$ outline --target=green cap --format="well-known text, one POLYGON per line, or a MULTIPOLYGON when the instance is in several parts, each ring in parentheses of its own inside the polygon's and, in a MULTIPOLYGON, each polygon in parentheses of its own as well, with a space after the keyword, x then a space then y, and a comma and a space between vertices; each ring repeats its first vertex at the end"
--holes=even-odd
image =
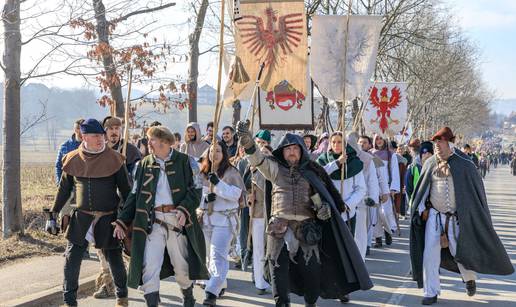
POLYGON ((256 133, 255 137, 266 141, 270 143, 271 141, 271 134, 269 130, 260 130, 256 133))

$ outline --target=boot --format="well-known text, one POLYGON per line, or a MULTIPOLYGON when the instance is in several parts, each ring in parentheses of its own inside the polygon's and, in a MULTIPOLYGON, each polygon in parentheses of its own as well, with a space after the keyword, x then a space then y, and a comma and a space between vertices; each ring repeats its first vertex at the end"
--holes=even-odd
POLYGON ((116 302, 115 307, 127 307, 129 306, 128 302, 128 298, 126 297, 122 298, 117 298, 116 302))
POLYGON ((382 237, 379 237, 375 239, 375 243, 373 247, 376 248, 381 248, 382 246, 382 237))
POLYGON ((94 298, 98 299, 114 297, 115 295, 115 289, 113 281, 111 275, 109 271, 102 271, 96 279, 96 286, 97 290, 93 295, 94 298))
POLYGON ((339 297, 340 302, 343 304, 348 303, 350 301, 349 294, 345 294, 347 295, 343 295, 339 297))
POLYGON ((385 242, 387 246, 388 244, 388 246, 392 244, 392 237, 388 232, 384 232, 385 236, 385 242))
POLYGON ((437 296, 433 296, 435 297, 424 297, 422 301, 422 305, 431 305, 436 303, 437 301, 437 296))
POLYGON ((193 295, 193 283, 189 288, 185 289, 181 289, 181 291, 183 295, 183 307, 194 307, 195 305, 195 299, 193 295))
POLYGON ((203 305, 206 306, 212 306, 210 307, 216 306, 216 304, 217 296, 214 294, 210 292, 206 291, 206 297, 203 302, 203 305))
POLYGON ((305 301, 305 307, 316 307, 316 305, 314 302, 313 304, 307 303, 305 301))
POLYGON ((159 292, 153 292, 144 295, 144 298, 148 307, 157 307, 159 303, 159 292))
POLYGON ((467 281, 466 284, 467 295, 470 296, 470 297, 475 295, 476 291, 476 284, 475 280, 469 280, 471 281, 467 281))

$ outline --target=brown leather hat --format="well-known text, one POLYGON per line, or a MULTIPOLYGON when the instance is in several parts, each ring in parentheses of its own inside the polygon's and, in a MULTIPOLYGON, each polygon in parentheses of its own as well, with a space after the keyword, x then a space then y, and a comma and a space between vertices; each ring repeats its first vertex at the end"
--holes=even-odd
POLYGON ((421 141, 420 140, 416 138, 417 139, 413 139, 409 142, 408 147, 415 148, 415 149, 419 149, 421 145, 421 141))
POLYGON ((452 130, 448 127, 443 127, 430 139, 433 141, 440 140, 442 139, 452 143, 455 141, 455 137, 453 134, 452 130))

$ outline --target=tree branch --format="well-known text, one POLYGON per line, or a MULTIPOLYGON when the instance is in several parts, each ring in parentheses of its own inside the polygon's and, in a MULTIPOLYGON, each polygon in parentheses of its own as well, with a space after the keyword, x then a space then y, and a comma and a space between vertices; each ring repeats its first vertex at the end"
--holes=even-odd
POLYGON ((163 5, 151 8, 145 9, 140 10, 129 13, 123 16, 117 18, 111 21, 111 22, 116 23, 123 21, 131 17, 136 15, 148 13, 161 10, 166 8, 171 7, 176 5, 176 3, 169 3, 163 5))

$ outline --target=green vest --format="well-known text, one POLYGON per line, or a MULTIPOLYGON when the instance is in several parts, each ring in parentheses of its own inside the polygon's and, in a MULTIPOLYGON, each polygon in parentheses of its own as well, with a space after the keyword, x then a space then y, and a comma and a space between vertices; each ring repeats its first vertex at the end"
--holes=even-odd
POLYGON ((412 167, 413 181, 413 185, 414 189, 416 187, 420 177, 419 169, 418 169, 417 165, 415 165, 412 167))

